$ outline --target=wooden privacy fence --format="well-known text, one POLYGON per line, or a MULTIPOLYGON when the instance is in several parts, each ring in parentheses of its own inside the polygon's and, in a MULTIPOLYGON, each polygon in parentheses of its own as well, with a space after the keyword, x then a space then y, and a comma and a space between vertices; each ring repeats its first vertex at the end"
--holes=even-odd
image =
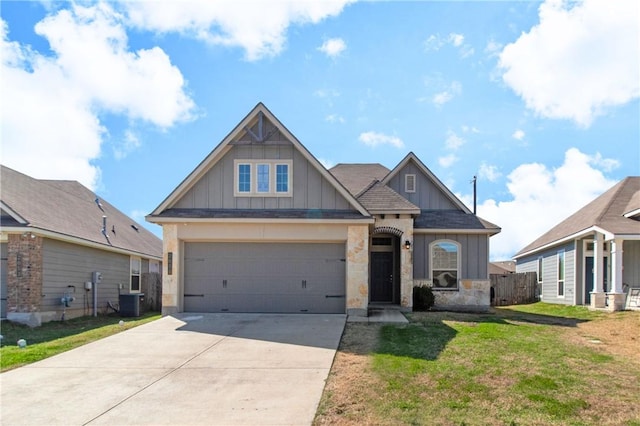
POLYGON ((537 276, 537 272, 527 272, 525 273, 516 273, 504 275, 494 274, 490 274, 491 292, 491 306, 502 306, 518 304, 536 303, 539 299, 537 276))

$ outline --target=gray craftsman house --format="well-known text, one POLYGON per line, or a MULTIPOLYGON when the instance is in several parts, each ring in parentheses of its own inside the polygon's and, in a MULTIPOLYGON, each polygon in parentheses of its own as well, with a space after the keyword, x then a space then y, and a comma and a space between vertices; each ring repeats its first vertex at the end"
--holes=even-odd
POLYGON ((415 155, 410 153, 392 171, 379 164, 340 164, 328 171, 265 106, 259 103, 166 199, 147 217, 148 221, 162 225, 164 249, 163 276, 163 313, 186 312, 239 312, 346 313, 352 315, 367 315, 370 306, 379 305, 411 310, 413 285, 430 285, 436 292, 436 307, 484 310, 489 307, 489 237, 499 232, 500 228, 477 217, 437 179, 415 155))
POLYGON ((162 253, 161 240, 110 204, 76 181, 36 179, 1 165, 0 188, 0 209, 1 287, 2 303, 0 310, 3 318, 36 326, 48 321, 109 312, 109 303, 117 308, 120 294, 132 294, 147 293, 147 304, 155 294, 152 277, 156 277, 159 288, 162 253))
POLYGON ((537 272, 542 302, 574 305, 584 305, 612 310, 622 310, 625 306, 625 298, 631 288, 640 288, 640 177, 627 177, 587 205, 554 227, 517 253, 515 257, 517 272, 537 272))

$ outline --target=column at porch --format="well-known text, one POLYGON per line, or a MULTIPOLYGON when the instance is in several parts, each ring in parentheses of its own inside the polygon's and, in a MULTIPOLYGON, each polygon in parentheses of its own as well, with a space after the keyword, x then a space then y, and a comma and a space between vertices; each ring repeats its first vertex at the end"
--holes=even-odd
POLYGON ((616 311, 623 310, 625 297, 622 286, 623 273, 623 240, 619 238, 615 238, 611 243, 611 261, 612 265, 611 274, 611 292, 607 294, 609 310, 616 311))
POLYGON ((604 262, 603 258, 604 252, 604 235, 598 232, 596 232, 594 236, 593 245, 594 243, 593 254, 593 290, 591 294, 591 308, 604 308, 606 305, 606 295, 604 292, 604 262))
POLYGON ((182 311, 180 292, 181 287, 180 283, 182 274, 181 267, 181 260, 182 256, 178 234, 178 224, 163 224, 163 270, 162 293, 162 316, 171 315, 182 311))
POLYGON ((347 237, 346 282, 346 310, 348 315, 359 316, 367 316, 368 309, 369 291, 369 225, 356 225, 348 227, 347 237))

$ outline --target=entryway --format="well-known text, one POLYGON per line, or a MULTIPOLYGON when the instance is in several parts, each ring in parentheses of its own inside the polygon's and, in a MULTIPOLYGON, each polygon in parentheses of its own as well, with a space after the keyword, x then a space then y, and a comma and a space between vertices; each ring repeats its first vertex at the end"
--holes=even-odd
POLYGON ((371 239, 370 252, 370 271, 369 304, 399 304, 400 298, 400 258, 399 254, 400 246, 400 239, 398 236, 386 234, 374 234, 371 239))

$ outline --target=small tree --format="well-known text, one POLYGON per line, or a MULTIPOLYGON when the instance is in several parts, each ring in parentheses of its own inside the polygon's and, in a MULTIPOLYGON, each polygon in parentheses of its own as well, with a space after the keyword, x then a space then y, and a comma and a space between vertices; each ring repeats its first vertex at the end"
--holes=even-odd
POLYGON ((430 309, 434 304, 435 300, 433 292, 431 287, 427 286, 415 286, 413 289, 413 311, 426 311, 430 309))

